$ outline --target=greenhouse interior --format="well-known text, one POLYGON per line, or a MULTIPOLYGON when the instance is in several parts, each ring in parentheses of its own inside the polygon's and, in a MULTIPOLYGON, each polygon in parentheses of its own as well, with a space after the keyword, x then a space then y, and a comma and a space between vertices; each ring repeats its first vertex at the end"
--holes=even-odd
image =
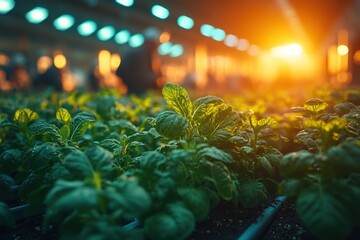
POLYGON ((360 0, 206 0, 0 0, 0 240, 48 240, 63 239, 120 240, 343 240, 360 239, 360 0))

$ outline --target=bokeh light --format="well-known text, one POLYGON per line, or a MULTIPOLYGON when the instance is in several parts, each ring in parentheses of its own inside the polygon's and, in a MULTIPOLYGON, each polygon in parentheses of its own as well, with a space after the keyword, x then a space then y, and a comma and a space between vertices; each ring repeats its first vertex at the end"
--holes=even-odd
POLYGON ((348 54, 349 50, 347 46, 345 45, 340 45, 337 47, 337 51, 340 56, 343 56, 348 54))

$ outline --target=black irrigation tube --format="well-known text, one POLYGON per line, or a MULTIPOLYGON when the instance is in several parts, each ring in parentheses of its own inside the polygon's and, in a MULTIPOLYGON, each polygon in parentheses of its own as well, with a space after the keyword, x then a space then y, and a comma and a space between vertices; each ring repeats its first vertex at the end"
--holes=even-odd
POLYGON ((136 220, 133 221, 123 226, 122 225, 122 229, 127 230, 132 230, 140 226, 141 222, 140 224, 140 221, 136 219, 136 220))
MULTIPOLYGON (((9 208, 9 211, 14 215, 17 220, 21 219, 25 217, 31 217, 26 215, 25 216, 24 211, 28 210, 29 204, 24 204, 15 207, 9 208)), ((139 220, 135 219, 135 220, 131 222, 126 224, 123 226, 121 227, 125 230, 132 230, 140 226, 140 224, 141 224, 139 220)))
MULTIPOLYGON (((274 218, 276 214, 280 208, 283 202, 287 200, 285 196, 278 196, 273 202, 273 203, 264 210, 257 218, 242 234, 237 240, 255 240, 259 239, 263 234, 274 218)), ((18 220, 22 218, 27 217, 24 212, 29 206, 29 204, 23 204, 9 209, 10 211, 15 217, 18 220)), ((141 224, 139 220, 135 219, 135 220, 121 227, 125 230, 132 230, 140 226, 141 224)))
POLYGON ((237 240, 253 240, 260 239, 260 238, 263 234, 274 218, 276 214, 280 208, 282 204, 286 199, 286 197, 284 196, 278 196, 271 205, 266 208, 261 215, 259 215, 255 222, 250 225, 242 234, 237 240))
POLYGON ((18 221, 29 217, 34 215, 36 214, 32 214, 32 215, 26 212, 29 206, 29 204, 21 204, 23 205, 14 206, 16 207, 9 208, 9 210, 15 218, 16 221, 18 221))
POLYGON ((16 214, 24 211, 29 207, 29 204, 22 204, 24 205, 20 205, 15 207, 9 208, 9 210, 12 214, 16 214))

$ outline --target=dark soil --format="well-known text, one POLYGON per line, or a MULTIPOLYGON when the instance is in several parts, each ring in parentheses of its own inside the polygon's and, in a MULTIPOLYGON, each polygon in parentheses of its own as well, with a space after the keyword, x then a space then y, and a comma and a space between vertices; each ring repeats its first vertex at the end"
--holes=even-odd
POLYGON ((54 240, 59 238, 59 234, 56 229, 51 229, 49 232, 45 233, 42 232, 42 227, 43 215, 39 214, 34 216, 20 220, 16 222, 16 228, 13 229, 0 227, 0 239, 3 240, 54 240))
POLYGON ((252 209, 245 209, 239 206, 238 208, 234 208, 234 205, 230 203, 222 203, 214 209, 213 209, 207 218, 199 223, 197 225, 196 229, 188 239, 191 240, 215 240, 219 239, 224 240, 230 240, 237 239, 240 235, 240 233, 246 229, 257 217, 264 209, 263 207, 252 209))
POLYGON ((268 228, 266 232, 261 239, 266 240, 315 240, 315 238, 311 236, 311 234, 306 231, 301 222, 296 212, 294 204, 287 201, 285 201, 282 205, 277 214, 274 220, 268 228))
MULTIPOLYGON (((233 204, 227 202, 223 202, 213 210, 206 219, 198 223, 196 229, 188 239, 189 240, 233 240, 238 238, 241 234, 250 224, 254 222, 264 209, 264 207, 260 207, 251 209, 245 209, 240 206, 235 209, 233 204)), ((0 240, 53 240, 58 239, 59 235, 56 228, 45 234, 42 231, 42 225, 43 215, 39 214, 32 217, 23 219, 17 222, 16 229, 0 228, 0 240)), ((296 240, 303 239, 299 236, 305 232, 298 219, 293 206, 289 203, 285 203, 279 212, 268 232, 263 238, 268 240, 283 239, 292 239, 296 240)))
MULTIPOLYGON (((212 210, 208 217, 204 220, 198 223, 196 229, 187 240, 235 240, 239 238, 241 234, 248 226, 254 222, 264 209, 264 207, 260 207, 252 209, 245 209, 241 207, 236 208, 230 203, 225 202, 220 204, 219 206, 212 210)), ((292 203, 285 201, 281 207, 274 220, 260 239, 263 240, 316 240, 303 226, 300 221, 292 203)), ((42 232, 42 225, 43 215, 39 214, 32 217, 19 220, 15 229, 4 228, 0 227, 0 240, 54 240, 59 238, 59 233, 57 228, 53 228, 46 234, 42 232)), ((360 239, 360 231, 356 230, 347 240, 351 240, 360 239)))
MULTIPOLYGON (((208 217, 203 221, 197 224, 197 228, 193 234, 187 239, 192 240, 234 240, 240 237, 242 232, 253 223, 265 208, 247 209, 240 207, 236 209, 230 204, 222 204, 212 211, 208 217)), ((311 240, 310 236, 301 223, 297 215, 293 203, 285 202, 280 209, 273 222, 261 238, 261 239, 272 240, 311 240)))

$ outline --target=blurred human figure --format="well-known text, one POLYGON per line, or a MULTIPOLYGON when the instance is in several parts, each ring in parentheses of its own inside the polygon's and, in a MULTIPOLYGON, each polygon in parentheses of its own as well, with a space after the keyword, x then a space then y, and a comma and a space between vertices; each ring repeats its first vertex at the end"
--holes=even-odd
POLYGON ((214 75, 213 73, 209 72, 207 72, 207 85, 206 87, 208 92, 212 92, 211 93, 218 90, 218 85, 217 80, 214 75))
POLYGON ((128 94, 141 94, 148 90, 153 89, 157 89, 162 86, 160 85, 161 78, 160 63, 155 58, 159 58, 157 54, 157 48, 159 44, 159 40, 160 32, 158 29, 152 27, 147 29, 146 29, 144 33, 145 41, 143 45, 139 47, 134 49, 124 56, 120 65, 115 74, 120 77, 123 83, 126 85, 128 94))
POLYGON ((3 91, 10 91, 12 90, 12 86, 11 82, 7 80, 7 73, 5 69, 3 68, 2 70, 0 67, 0 90, 3 91))
POLYGON ((22 89, 28 89, 30 86, 30 77, 27 70, 25 66, 26 64, 26 60, 23 54, 19 53, 15 53, 11 58, 9 69, 6 77, 11 86, 11 89, 21 90, 22 89))
POLYGON ((62 78, 62 74, 61 70, 52 65, 45 72, 40 74, 34 79, 33 86, 34 87, 42 90, 48 87, 52 87, 54 90, 59 91, 63 91, 62 78))
POLYGON ((191 72, 186 74, 183 80, 183 84, 182 82, 183 87, 187 89, 188 90, 195 90, 197 85, 198 78, 198 74, 195 72, 191 72))
POLYGON ((88 73, 88 89, 93 92, 98 91, 100 89, 101 83, 101 76, 97 65, 95 65, 91 67, 88 73))

